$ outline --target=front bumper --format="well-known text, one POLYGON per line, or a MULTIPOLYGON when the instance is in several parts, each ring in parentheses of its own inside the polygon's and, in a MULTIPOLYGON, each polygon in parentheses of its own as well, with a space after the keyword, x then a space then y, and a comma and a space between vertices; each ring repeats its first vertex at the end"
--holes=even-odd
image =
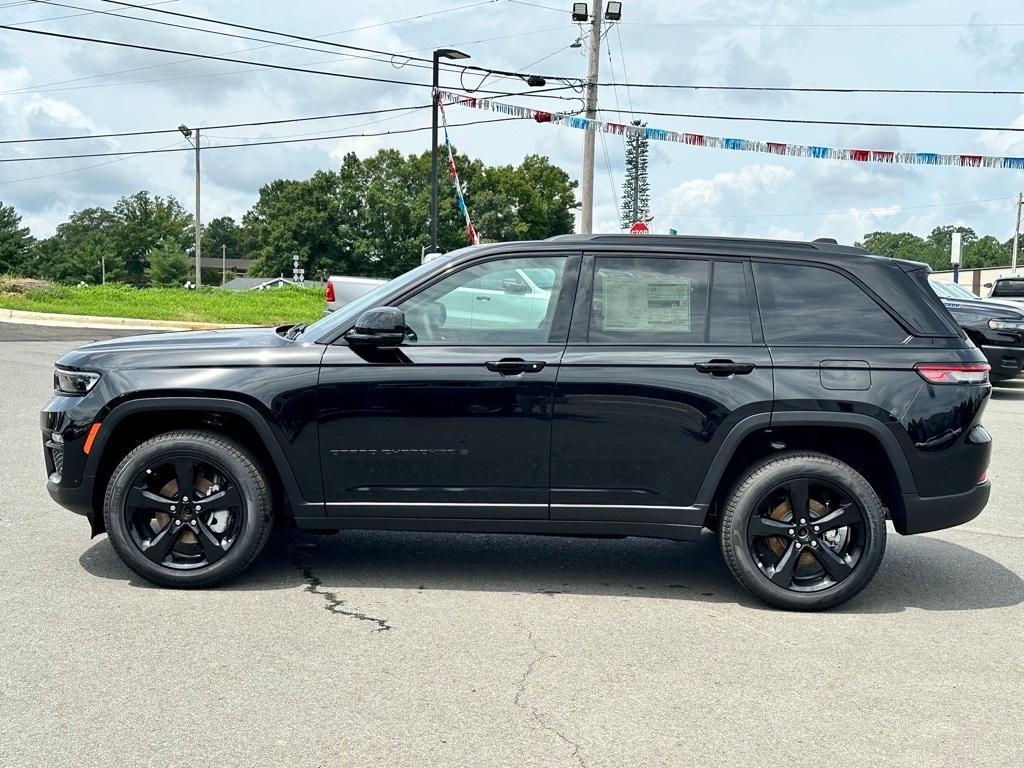
POLYGON ((990 376, 997 379, 1013 378, 1020 375, 1024 366, 1024 347, 984 345, 980 348, 991 367, 990 376))
POLYGON ((899 534, 907 535, 928 532, 952 527, 966 523, 976 518, 987 504, 991 490, 991 482, 983 481, 967 492, 949 495, 932 497, 923 497, 917 494, 903 494, 903 510, 892 510, 894 526, 899 534))

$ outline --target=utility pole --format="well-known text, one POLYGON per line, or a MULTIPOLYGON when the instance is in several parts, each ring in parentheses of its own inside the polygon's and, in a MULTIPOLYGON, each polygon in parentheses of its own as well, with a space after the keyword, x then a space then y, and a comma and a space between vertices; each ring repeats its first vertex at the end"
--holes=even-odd
POLYGON ((226 244, 222 244, 222 286, 226 281, 226 244))
POLYGON ((1022 204, 1024 204, 1024 194, 1018 194, 1017 198, 1016 219, 1015 232, 1013 242, 1012 255, 1011 272, 1016 274, 1018 251, 1018 242, 1020 229, 1022 204))
POLYGON ((185 138, 193 144, 195 149, 195 243, 194 247, 195 253, 195 286, 198 290, 201 285, 201 232, 200 199, 200 128, 191 129, 183 124, 177 128, 185 138), (193 132, 195 138, 192 142, 193 132))
MULTIPOLYGON (((599 69, 602 16, 602 0, 593 0, 589 49, 589 60, 585 99, 585 116, 592 121, 597 118, 597 85, 599 69)), ((595 131, 593 127, 586 129, 584 135, 582 186, 581 234, 592 234, 593 228, 594 161, 595 155, 595 131)))

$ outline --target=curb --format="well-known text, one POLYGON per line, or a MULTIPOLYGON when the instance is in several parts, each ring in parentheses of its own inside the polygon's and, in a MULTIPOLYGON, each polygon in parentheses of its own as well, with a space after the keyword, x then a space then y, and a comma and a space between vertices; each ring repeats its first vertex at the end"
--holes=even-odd
POLYGON ((115 328, 129 330, 208 330, 230 328, 252 327, 251 325, 159 320, 81 315, 75 315, 37 312, 0 308, 0 322, 46 326, 70 327, 100 329, 115 328))

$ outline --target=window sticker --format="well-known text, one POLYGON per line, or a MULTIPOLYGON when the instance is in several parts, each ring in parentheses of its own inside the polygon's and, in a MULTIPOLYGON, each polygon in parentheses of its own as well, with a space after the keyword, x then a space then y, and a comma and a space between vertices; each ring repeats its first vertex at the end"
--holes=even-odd
POLYGON ((688 333, 691 329, 691 296, 694 282, 689 278, 669 278, 662 274, 657 274, 603 273, 604 315, 603 330, 679 331, 688 333))

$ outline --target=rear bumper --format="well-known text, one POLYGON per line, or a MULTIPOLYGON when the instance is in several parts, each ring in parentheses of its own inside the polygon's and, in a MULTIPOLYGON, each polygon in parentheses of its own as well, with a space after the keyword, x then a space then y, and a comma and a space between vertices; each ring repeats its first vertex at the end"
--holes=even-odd
POLYGON ((1024 347, 1016 347, 984 345, 980 347, 991 368, 990 376, 994 378, 1012 378, 1020 375, 1024 366, 1024 347))
POLYGON ((985 507, 989 499, 992 484, 986 480, 965 493, 932 497, 923 497, 917 494, 903 494, 903 510, 893 510, 893 523, 898 533, 905 535, 916 534, 948 528, 966 523, 977 517, 985 507))

